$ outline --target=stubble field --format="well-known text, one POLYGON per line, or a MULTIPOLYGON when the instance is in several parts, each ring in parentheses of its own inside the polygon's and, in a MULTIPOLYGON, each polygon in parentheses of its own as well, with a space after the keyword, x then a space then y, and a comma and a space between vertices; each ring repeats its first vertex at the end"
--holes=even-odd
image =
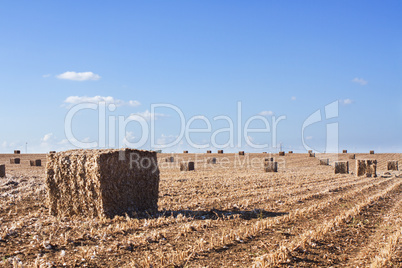
POLYGON ((247 154, 243 156, 232 154, 158 154, 160 174, 159 214, 140 218, 118 217, 111 219, 91 219, 82 217, 58 218, 49 215, 44 184, 46 155, 20 154, 21 165, 9 164, 9 159, 15 156, 2 154, 0 158, 0 164, 6 163, 7 178, 0 178, 0 266, 7 267, 208 267, 402 267, 402 177, 398 170, 387 173, 386 160, 401 160, 402 154, 356 154, 356 159, 376 159, 378 163, 377 171, 378 177, 358 177, 354 176, 355 160, 349 159, 350 154, 308 156, 308 154, 288 154, 284 156, 272 155, 279 164, 279 172, 266 174, 263 170, 263 162, 270 154, 247 154), (338 159, 350 162, 350 174, 334 174, 333 162, 338 159), (179 172, 179 162, 195 160, 195 171, 179 172), (29 160, 42 159, 42 167, 30 167, 29 160), (330 158, 330 166, 320 165, 319 158, 330 158), (206 164, 206 158, 217 157, 217 164, 206 164), (164 159, 171 156, 175 158, 175 163, 167 163, 164 159))

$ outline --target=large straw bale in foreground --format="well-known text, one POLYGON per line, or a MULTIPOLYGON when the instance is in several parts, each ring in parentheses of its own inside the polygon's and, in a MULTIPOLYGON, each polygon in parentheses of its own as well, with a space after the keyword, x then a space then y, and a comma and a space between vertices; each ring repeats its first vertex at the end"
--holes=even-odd
POLYGON ((46 183, 50 213, 53 215, 64 216, 76 215, 110 217, 144 211, 153 211, 157 210, 159 179, 159 171, 155 152, 127 149, 123 150, 74 150, 47 155, 46 176, 46 183))

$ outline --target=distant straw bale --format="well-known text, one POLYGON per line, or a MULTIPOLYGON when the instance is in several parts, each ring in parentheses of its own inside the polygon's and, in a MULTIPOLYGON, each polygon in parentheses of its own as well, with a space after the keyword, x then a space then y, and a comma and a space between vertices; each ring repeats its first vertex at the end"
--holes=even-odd
POLYGON ((364 176, 364 175, 368 177, 377 177, 376 171, 377 167, 377 161, 375 160, 356 160, 356 176, 364 176))
POLYGON ((207 160, 207 164, 216 164, 216 158, 214 157, 212 158, 208 158, 207 160))
POLYGON ((20 154, 20 150, 14 150, 14 154, 20 154))
POLYGON ((6 177, 6 170, 5 165, 0 165, 0 177, 6 177))
POLYGON ((278 164, 277 162, 269 161, 265 161, 264 164, 264 171, 267 172, 277 172, 278 170, 278 164))
POLYGON ((46 176, 46 187, 48 194, 48 206, 52 215, 63 216, 79 215, 93 217, 112 217, 116 215, 132 215, 138 212, 148 211, 152 212, 157 211, 159 184, 159 172, 156 152, 128 149, 124 150, 73 150, 47 155, 46 176))
POLYGON ((239 151, 239 153, 237 154, 244 156, 245 154, 245 152, 243 151, 239 151))
POLYGON ((370 154, 374 154, 375 153, 373 149, 372 151, 371 149, 370 154))
POLYGON ((335 162, 335 174, 345 174, 349 173, 349 165, 347 161, 345 162, 335 162))
POLYGON ((347 152, 347 150, 343 150, 343 153, 346 154, 347 152))
POLYGON ((280 151, 279 154, 279 156, 285 156, 285 152, 284 151, 280 151))
POLYGON ((41 160, 39 159, 35 160, 30 160, 30 166, 41 166, 41 160))
POLYGON ((20 164, 20 158, 11 158, 10 160, 10 164, 20 164))
POLYGON ((170 157, 165 158, 165 162, 172 162, 170 163, 174 162, 174 157, 172 156, 170 157))
POLYGON ((195 162, 183 162, 181 163, 180 164, 180 171, 191 171, 195 170, 194 163, 195 162))
POLYGON ((223 154, 225 152, 222 150, 218 150, 218 154, 223 154))
POLYGON ((320 165, 329 165, 329 159, 320 159, 320 165))
POLYGON ((387 170, 394 170, 398 171, 398 161, 392 160, 394 161, 388 161, 387 164, 387 170))

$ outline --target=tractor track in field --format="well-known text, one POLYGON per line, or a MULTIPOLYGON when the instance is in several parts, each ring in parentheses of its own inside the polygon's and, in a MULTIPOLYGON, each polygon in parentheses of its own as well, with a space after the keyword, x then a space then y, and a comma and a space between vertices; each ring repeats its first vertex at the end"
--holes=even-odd
MULTIPOLYGON (((323 209, 312 209, 309 213, 307 208, 306 211, 307 217, 299 216, 294 219, 284 219, 271 227, 261 231, 253 238, 244 238, 236 239, 242 242, 234 240, 226 242, 219 246, 205 250, 199 254, 195 252, 191 258, 192 265, 206 266, 210 265, 210 261, 216 264, 228 266, 237 265, 243 266, 250 265, 255 256, 249 252, 255 253, 256 249, 265 252, 270 250, 274 250, 279 247, 280 243, 294 236, 300 231, 320 223, 323 219, 322 215, 327 216, 324 218, 334 218, 340 210, 333 211, 330 204, 325 204, 329 201, 337 200, 337 197, 332 197, 331 200, 324 199, 319 203, 323 205, 323 209), (233 262, 232 254, 236 254, 237 258, 241 253, 243 257, 235 259, 243 261, 240 263, 233 262), (269 239, 265 239, 268 235, 269 239)), ((338 193, 338 195, 346 194, 348 199, 338 197, 341 203, 351 205, 356 199, 360 192, 361 198, 386 188, 396 179, 386 179, 377 183, 377 184, 360 188, 354 191, 343 193, 338 193)), ((198 239, 202 239, 209 241, 208 237, 215 236, 219 236, 219 231, 211 234, 214 229, 219 230, 219 224, 213 228, 204 230, 208 233, 198 233, 196 238, 190 234, 190 238, 182 242, 188 245, 195 244, 198 239)), ((235 230, 244 226, 229 226, 234 233, 241 233, 235 230)), ((347 210, 349 206, 345 206, 341 210, 347 210)), ((316 206, 313 203, 312 207, 316 206)), ((258 222, 253 223, 258 225, 258 222)), ((287 216, 280 216, 282 218, 287 216)))

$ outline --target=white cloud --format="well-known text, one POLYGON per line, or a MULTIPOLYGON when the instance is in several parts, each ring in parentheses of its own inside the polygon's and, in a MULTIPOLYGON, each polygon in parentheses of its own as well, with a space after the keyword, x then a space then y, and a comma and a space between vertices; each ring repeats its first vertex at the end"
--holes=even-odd
POLYGON ((119 99, 115 99, 114 97, 110 96, 96 96, 92 97, 82 96, 68 96, 64 101, 64 103, 68 104, 69 106, 74 105, 81 103, 97 103, 104 102, 107 104, 105 105, 113 104, 117 106, 117 107, 122 106, 130 106, 135 107, 140 105, 140 102, 135 100, 131 100, 127 102, 124 101, 119 99))
POLYGON ((71 80, 76 81, 97 80, 99 80, 101 77, 97 74, 92 73, 94 72, 80 72, 68 71, 66 72, 65 72, 56 76, 59 79, 71 80))
POLYGON ((70 144, 70 143, 68 139, 64 139, 60 141, 56 144, 62 145, 66 145, 70 144))
POLYGON ((349 105, 353 103, 353 100, 349 99, 344 99, 339 101, 341 102, 340 103, 344 105, 349 105))
POLYGON ((304 139, 308 140, 312 140, 313 138, 313 136, 308 136, 304 139))
POLYGON ((270 116, 274 115, 274 112, 272 111, 263 111, 259 113, 259 115, 264 116, 270 116))
POLYGON ((130 106, 135 107, 140 105, 141 103, 139 101, 133 100, 135 101, 131 100, 128 102, 129 107, 130 106))
POLYGON ((41 140, 44 142, 48 142, 49 141, 54 137, 53 133, 47 133, 49 134, 45 134, 43 138, 41 140))
POLYGON ((365 85, 369 82, 367 81, 366 80, 362 78, 357 78, 357 77, 353 79, 352 82, 357 83, 363 86, 364 85, 365 85))
POLYGON ((160 113, 152 113, 148 111, 150 110, 147 110, 143 112, 135 113, 131 114, 130 117, 134 117, 139 116, 143 118, 148 121, 152 120, 156 120, 164 117, 168 117, 168 115, 160 113))
POLYGON ((291 99, 293 101, 295 101, 296 100, 296 96, 292 96, 291 99))
POLYGON ((160 138, 157 139, 157 144, 160 145, 164 145, 174 142, 178 137, 179 136, 172 135, 168 135, 162 134, 160 138))
POLYGON ((50 74, 46 74, 41 76, 44 78, 47 78, 51 76, 50 74))

